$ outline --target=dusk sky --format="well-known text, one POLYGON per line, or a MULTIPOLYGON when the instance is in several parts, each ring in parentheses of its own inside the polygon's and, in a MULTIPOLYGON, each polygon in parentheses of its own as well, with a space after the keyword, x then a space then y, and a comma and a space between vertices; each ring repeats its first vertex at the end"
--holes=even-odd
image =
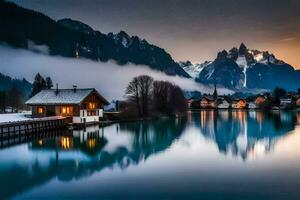
POLYGON ((131 35, 137 35, 145 39, 149 42, 159 46, 167 50, 176 61, 185 60, 190 60, 196 63, 214 59, 218 51, 225 49, 229 49, 234 46, 239 46, 242 41, 251 49, 268 50, 280 59, 282 59, 300 70, 300 0, 245 0, 241 1, 233 0, 167 0, 121 0, 117 1, 111 0, 89 0, 85 1, 81 0, 46 0, 42 1, 32 0, 13 0, 17 4, 27 8, 39 11, 49 16, 54 19, 69 18, 79 20, 104 33, 113 32, 125 31, 131 35))

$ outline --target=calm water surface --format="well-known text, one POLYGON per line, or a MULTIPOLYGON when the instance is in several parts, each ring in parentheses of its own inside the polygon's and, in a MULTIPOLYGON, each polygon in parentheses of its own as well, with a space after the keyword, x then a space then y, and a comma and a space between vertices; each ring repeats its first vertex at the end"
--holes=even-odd
POLYGON ((300 112, 251 112, 203 111, 195 113, 189 113, 187 118, 177 119, 169 119, 147 122, 136 122, 115 124, 102 129, 91 127, 84 131, 65 131, 54 136, 50 136, 0 149, 0 198, 5 199, 130 199, 185 199, 190 198, 201 199, 300 199, 300 112))

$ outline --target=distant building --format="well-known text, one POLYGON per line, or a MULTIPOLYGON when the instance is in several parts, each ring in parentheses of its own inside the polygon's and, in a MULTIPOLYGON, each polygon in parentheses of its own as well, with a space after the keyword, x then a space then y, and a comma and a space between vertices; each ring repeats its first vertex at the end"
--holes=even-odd
POLYGON ((295 103, 296 107, 298 107, 299 109, 300 105, 300 96, 296 97, 295 103))
POLYGON ((75 87, 72 89, 53 89, 43 90, 28 100, 26 104, 31 107, 32 111, 32 117, 40 117, 57 116, 72 117, 74 123, 85 123, 98 122, 103 116, 103 109, 104 105, 108 105, 108 101, 103 97, 99 94, 97 90, 93 88, 83 89, 78 89, 75 87))
POLYGON ((187 105, 189 109, 193 108, 193 104, 195 101, 195 99, 193 98, 191 98, 187 100, 187 105))
POLYGON ((218 109, 229 109, 231 105, 229 100, 222 97, 220 98, 218 98, 218 106, 217 104, 218 109))
POLYGON ((233 109, 245 109, 247 105, 247 104, 246 100, 242 99, 236 99, 238 100, 234 100, 231 105, 233 109))
POLYGON ((255 100, 254 102, 257 108, 265 108, 267 106, 268 102, 268 98, 266 96, 262 95, 258 95, 255 99, 255 100))
POLYGON ((213 97, 215 100, 218 98, 217 87, 216 89, 216 84, 214 84, 214 88, 213 97))
POLYGON ((251 109, 256 109, 257 107, 256 103, 250 102, 248 104, 248 108, 251 109))
POLYGON ((217 100, 216 100, 211 96, 205 96, 201 98, 200 101, 200 108, 208 109, 217 108, 217 100))
POLYGON ((292 97, 290 96, 285 96, 281 98, 280 99, 280 106, 284 108, 289 106, 292 105, 293 101, 292 97))

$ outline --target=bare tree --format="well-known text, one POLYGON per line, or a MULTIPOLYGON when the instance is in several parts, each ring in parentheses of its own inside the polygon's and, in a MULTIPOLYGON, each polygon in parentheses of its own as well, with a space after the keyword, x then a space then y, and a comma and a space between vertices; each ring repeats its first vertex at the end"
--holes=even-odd
POLYGON ((149 109, 151 102, 149 101, 153 100, 153 106, 155 110, 161 113, 168 114, 174 114, 180 112, 184 112, 187 107, 185 98, 181 89, 177 86, 169 82, 165 81, 154 81, 151 77, 146 75, 142 75, 134 78, 129 84, 126 89, 126 94, 128 102, 132 103, 135 107, 138 112, 139 117, 144 117, 149 115, 149 109))
POLYGON ((128 85, 126 89, 126 94, 128 101, 133 103, 138 111, 138 115, 141 117, 147 116, 149 111, 149 100, 151 96, 152 85, 153 83, 153 78, 149 76, 145 75, 140 75, 142 76, 134 77, 133 79, 128 85))
POLYGON ((169 112, 168 111, 168 105, 170 97, 170 93, 169 91, 172 84, 166 81, 155 81, 153 84, 153 96, 154 108, 158 111, 165 113, 169 112))
POLYGON ((187 107, 185 98, 181 89, 177 86, 169 82, 165 81, 155 81, 153 84, 153 100, 155 109, 159 112, 161 112, 167 114, 173 114, 177 112, 181 112, 185 111, 187 107))
POLYGON ((138 115, 141 116, 142 114, 141 115, 140 98, 139 85, 138 81, 138 77, 134 77, 132 81, 130 81, 126 89, 126 94, 128 101, 134 103, 136 107, 138 112, 138 115))
POLYGON ((153 81, 153 78, 149 76, 145 75, 143 75, 138 77, 138 81, 140 90, 141 97, 142 115, 143 116, 148 116, 149 110, 149 100, 151 97, 151 93, 153 81))

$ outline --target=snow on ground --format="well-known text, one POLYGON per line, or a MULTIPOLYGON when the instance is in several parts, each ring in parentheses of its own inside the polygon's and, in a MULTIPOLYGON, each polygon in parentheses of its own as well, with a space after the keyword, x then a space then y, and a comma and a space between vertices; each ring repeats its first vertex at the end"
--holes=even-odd
POLYGON ((31 115, 31 112, 29 111, 26 112, 18 113, 12 113, 0 114, 0 123, 9 122, 21 121, 28 120, 32 120, 32 118, 27 117, 31 115))
POLYGON ((59 116, 54 116, 39 118, 31 118, 31 111, 23 111, 25 112, 17 113, 12 113, 0 114, 0 125, 1 123, 14 122, 21 121, 36 120, 34 121, 41 120, 47 120, 60 119, 65 117, 59 116))
POLYGON ((247 72, 246 74, 248 66, 247 63, 245 56, 239 56, 236 61, 236 62, 243 70, 244 75, 244 79, 243 86, 246 87, 247 79, 247 72))

